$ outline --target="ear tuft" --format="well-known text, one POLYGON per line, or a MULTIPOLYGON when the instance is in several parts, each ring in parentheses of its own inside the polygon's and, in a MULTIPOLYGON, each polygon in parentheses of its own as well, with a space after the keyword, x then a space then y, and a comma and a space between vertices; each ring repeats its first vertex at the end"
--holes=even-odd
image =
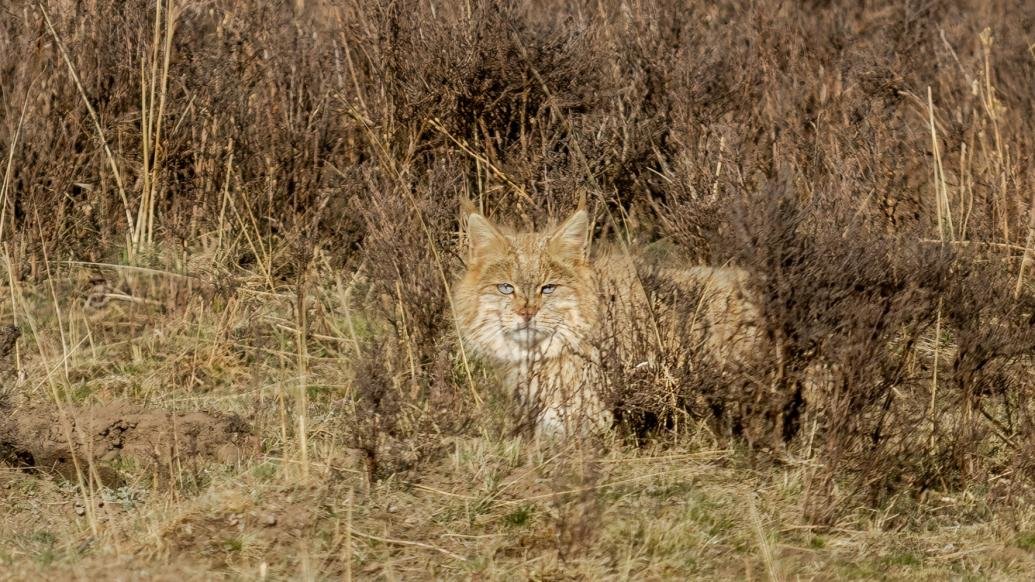
POLYGON ((551 252, 566 259, 580 261, 586 258, 588 231, 588 216, 585 210, 580 209, 557 228, 551 237, 549 243, 551 252))
POLYGON ((484 257, 487 253, 503 251, 508 244, 506 238, 489 220, 479 213, 475 212, 468 215, 467 222, 467 233, 471 258, 476 258, 484 257))

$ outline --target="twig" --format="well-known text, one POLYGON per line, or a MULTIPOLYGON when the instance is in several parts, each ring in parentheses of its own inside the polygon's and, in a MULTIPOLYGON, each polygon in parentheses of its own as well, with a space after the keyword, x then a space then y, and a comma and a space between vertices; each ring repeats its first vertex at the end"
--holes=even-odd
POLYGON ((1033 193, 1029 215, 1029 225, 1020 267, 1018 271, 1014 292, 1014 299, 1019 298, 1023 289, 1025 274, 1032 261, 1033 247, 1035 247, 1035 193, 1033 193))
POLYGON ((964 246, 985 246, 1025 252, 1031 250, 1019 245, 1004 243, 1000 243, 984 241, 960 240, 951 240, 927 239, 919 239, 920 243, 939 244, 952 244, 964 246))
POLYGON ((115 270, 129 270, 157 275, 169 276, 187 279, 201 282, 205 282, 197 277, 192 275, 132 265, 124 265, 87 261, 63 260, 58 262, 65 265, 86 266, 107 268, 115 270))
POLYGON ((653 478, 679 474, 689 471, 700 469, 697 467, 686 467, 678 469, 658 472, 645 475, 641 475, 600 484, 545 494, 538 495, 499 502, 504 505, 513 505, 527 502, 558 497, 558 496, 576 494, 616 486, 653 478))
POLYGON ((759 512, 758 512, 753 494, 748 494, 748 501, 750 516, 753 528, 758 539, 760 548, 767 570, 770 580, 774 582, 778 582, 782 580, 777 569, 774 558, 771 545, 763 530, 763 526, 759 512))
POLYGON ((353 535, 364 538, 385 543, 406 546, 417 547, 435 551, 459 561, 466 562, 468 559, 443 548, 422 542, 395 539, 382 537, 364 533, 353 528, 349 528, 349 532, 353 535))
POLYGON ((119 169, 99 121, 98 116, 91 103, 65 47, 57 33, 42 3, 38 3, 38 7, 42 14, 49 30, 69 70, 71 76, 78 89, 93 122, 112 170, 118 191, 123 203, 127 222, 128 230, 126 237, 128 242, 132 243, 132 239, 129 233, 135 232, 135 223, 130 210, 130 206, 119 169))
MULTIPOLYGON (((0 239, 2 241, 6 218, 8 203, 8 193, 12 172, 14 158, 21 136, 29 100, 28 95, 36 81, 33 81, 23 101, 22 108, 15 132, 10 142, 5 172, 2 181, 0 181, 0 239)), ((12 217, 12 224, 15 222, 12 217)))
POLYGON ((531 197, 521 186, 516 183, 500 169, 493 164, 490 160, 476 152, 463 140, 456 137, 450 132, 436 119, 429 119, 428 123, 437 130, 456 144, 459 148, 479 162, 486 165, 490 170, 506 183, 529 204, 534 205, 534 201, 531 197))

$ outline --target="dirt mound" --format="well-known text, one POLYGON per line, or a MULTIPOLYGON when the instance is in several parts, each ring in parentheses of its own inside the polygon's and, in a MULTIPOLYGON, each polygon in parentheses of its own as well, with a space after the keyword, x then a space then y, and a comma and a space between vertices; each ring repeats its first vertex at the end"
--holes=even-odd
MULTIPOLYGON (((157 532, 162 550, 172 556, 190 556, 195 563, 206 563, 209 568, 220 569, 238 565, 250 555, 274 555, 278 550, 282 552, 289 548, 300 549, 298 541, 312 535, 319 525, 321 517, 327 515, 319 508, 325 503, 322 496, 332 494, 328 490, 318 487, 305 490, 290 490, 268 491, 260 498, 235 492, 225 492, 208 498, 167 521, 157 532), (249 550, 235 549, 240 544, 239 540, 246 540, 249 550)), ((148 544, 153 544, 155 539, 143 541, 145 551, 148 544)))
POLYGON ((6 420, 0 420, 0 462, 75 478, 77 465, 84 474, 92 466, 100 480, 107 484, 119 483, 121 469, 142 468, 160 475, 173 475, 204 460, 231 463, 258 451, 258 442, 249 425, 239 416, 205 412, 176 412, 147 408, 120 401, 103 405, 66 408, 62 411, 40 407, 8 411, 6 420))

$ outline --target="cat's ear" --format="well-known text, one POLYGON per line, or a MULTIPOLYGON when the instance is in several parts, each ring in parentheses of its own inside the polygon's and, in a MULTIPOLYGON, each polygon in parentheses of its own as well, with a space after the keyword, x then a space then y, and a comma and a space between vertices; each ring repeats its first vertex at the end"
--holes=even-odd
POLYGON ((586 259, 588 236, 588 215, 584 209, 579 209, 555 230, 550 238, 549 249, 555 255, 569 260, 580 261, 586 259))
POLYGON ((471 214, 480 213, 479 208, 475 206, 474 202, 469 199, 466 195, 461 195, 459 202, 459 218, 464 222, 471 214))
POLYGON ((477 259, 493 253, 503 252, 509 245, 505 236, 484 216, 476 212, 468 215, 467 220, 467 235, 469 242, 469 251, 472 259, 477 259))

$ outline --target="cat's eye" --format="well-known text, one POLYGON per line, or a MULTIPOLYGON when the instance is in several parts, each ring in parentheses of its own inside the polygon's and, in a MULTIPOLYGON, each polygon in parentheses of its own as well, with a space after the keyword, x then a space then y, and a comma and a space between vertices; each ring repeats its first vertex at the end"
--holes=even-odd
POLYGON ((514 289, 513 285, 506 283, 502 283, 497 285, 499 292, 505 295, 509 295, 513 293, 514 289))
POLYGON ((546 284, 541 287, 541 293, 544 294, 548 294, 553 293, 557 286, 556 284, 546 284))

